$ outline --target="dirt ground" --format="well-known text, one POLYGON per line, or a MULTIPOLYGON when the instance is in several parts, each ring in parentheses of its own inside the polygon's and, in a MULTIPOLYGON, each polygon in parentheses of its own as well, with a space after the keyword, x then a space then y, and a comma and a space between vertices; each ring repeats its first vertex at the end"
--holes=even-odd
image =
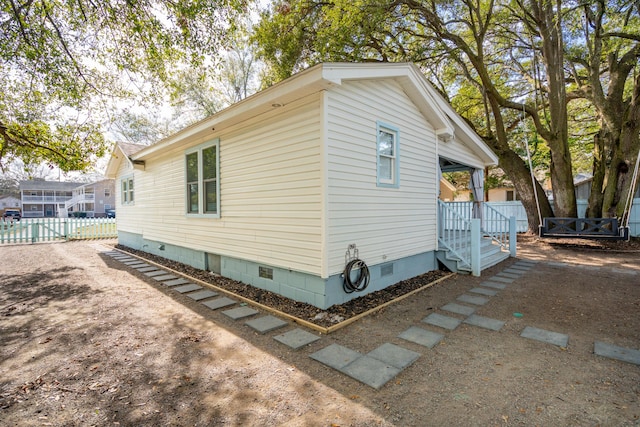
POLYGON ((560 247, 525 238, 519 245, 519 258, 539 261, 536 267, 477 310, 476 314, 506 321, 499 333, 463 324, 453 331, 442 331, 446 338, 431 350, 396 337, 411 326, 420 326, 422 319, 517 260, 511 259, 483 273, 481 278, 457 275, 295 351, 272 339, 276 333, 261 335, 242 324, 166 288, 98 252, 110 241, 1 246, 0 256, 0 426, 106 426, 438 426, 449 425, 472 426, 640 426, 640 366, 594 356, 592 343, 599 341, 640 349, 640 251, 560 247), (365 353, 388 341, 421 353, 419 360, 377 391, 309 358, 310 354, 335 342, 365 353), (567 349, 519 337, 526 325, 570 335, 567 349))

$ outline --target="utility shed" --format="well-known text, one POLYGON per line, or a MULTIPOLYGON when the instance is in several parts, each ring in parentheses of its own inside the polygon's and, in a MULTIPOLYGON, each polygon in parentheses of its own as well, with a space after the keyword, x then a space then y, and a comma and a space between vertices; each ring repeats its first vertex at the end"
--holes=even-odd
POLYGON ((415 65, 406 63, 361 64, 325 63, 310 68, 144 149, 117 145, 107 168, 107 176, 117 179, 118 240, 121 244, 214 272, 323 309, 438 268, 436 253, 438 246, 437 205, 441 169, 481 169, 497 163, 497 158, 446 101, 433 89, 415 65), (347 248, 355 247, 370 271, 370 284, 363 292, 347 293, 342 288, 347 248))

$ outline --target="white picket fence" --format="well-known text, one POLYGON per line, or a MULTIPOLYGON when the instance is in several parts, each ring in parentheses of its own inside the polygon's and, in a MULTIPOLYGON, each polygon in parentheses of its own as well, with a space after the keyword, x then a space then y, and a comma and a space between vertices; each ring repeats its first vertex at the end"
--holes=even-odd
POLYGON ((96 239, 117 238, 116 218, 24 218, 20 221, 9 221, 0 219, 0 244, 13 243, 33 243, 46 241, 85 239, 96 239))

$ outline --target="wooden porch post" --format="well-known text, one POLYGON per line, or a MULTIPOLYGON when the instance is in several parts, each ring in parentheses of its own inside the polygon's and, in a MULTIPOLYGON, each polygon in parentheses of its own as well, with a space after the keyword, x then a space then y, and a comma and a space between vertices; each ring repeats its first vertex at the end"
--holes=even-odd
POLYGON ((516 217, 512 215, 509 219, 509 251, 511 257, 516 257, 517 248, 516 250, 517 240, 516 217))
POLYGON ((481 219, 477 218, 471 219, 471 269, 472 275, 477 277, 481 275, 481 219))

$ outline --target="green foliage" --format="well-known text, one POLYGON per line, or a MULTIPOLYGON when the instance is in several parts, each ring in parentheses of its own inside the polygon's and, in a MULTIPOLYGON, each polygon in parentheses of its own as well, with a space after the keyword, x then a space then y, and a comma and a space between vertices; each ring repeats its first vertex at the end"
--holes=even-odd
POLYGON ((182 0, 172 1, 76 0, 72 1, 50 0, 2 0, 0 4, 0 164, 3 168, 13 159, 22 158, 25 162, 44 161, 59 165, 63 170, 84 169, 90 164, 93 156, 104 152, 104 140, 100 135, 110 104, 136 96, 159 96, 178 65, 186 66, 202 64, 206 55, 216 53, 234 27, 235 16, 243 11, 244 0, 182 0))

